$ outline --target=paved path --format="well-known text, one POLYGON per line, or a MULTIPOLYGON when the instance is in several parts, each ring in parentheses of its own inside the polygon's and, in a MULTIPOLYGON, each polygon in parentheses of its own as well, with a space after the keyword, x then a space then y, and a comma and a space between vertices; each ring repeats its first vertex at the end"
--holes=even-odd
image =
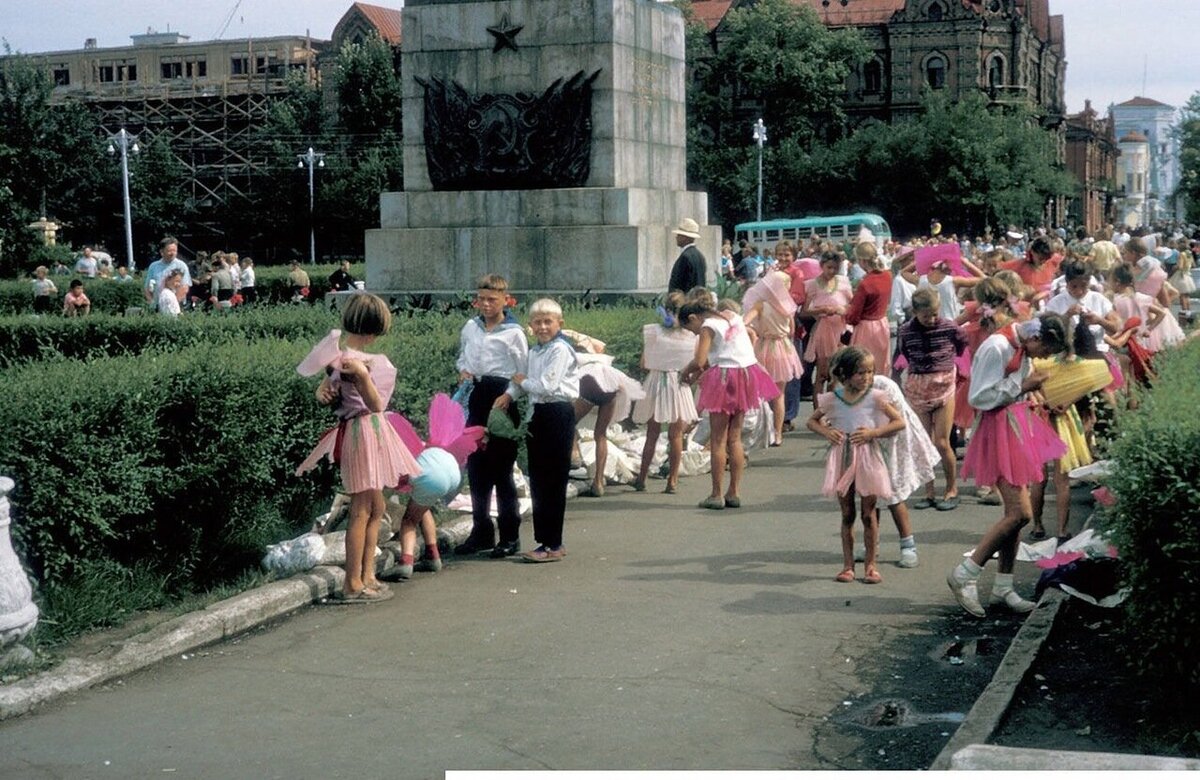
MULTIPOLYGON (((484 559, 453 562, 439 575, 419 575, 387 603, 365 606, 313 606, 260 630, 0 724, 0 777, 439 777, 445 769, 825 769, 883 762, 890 745, 867 732, 832 725, 847 711, 896 680, 939 639, 931 625, 1012 635, 1011 617, 968 623, 948 595, 943 576, 1000 510, 966 499, 956 512, 915 511, 921 568, 897 569, 897 536, 888 516, 883 517, 883 585, 834 583, 841 562, 836 504, 819 496, 820 442, 808 432, 789 435, 782 448, 754 452, 742 509, 713 512, 695 508, 707 491, 708 476, 685 479, 677 496, 663 496, 658 480, 642 495, 618 486, 601 499, 579 499, 568 504, 566 561, 540 566, 484 559)), ((927 697, 947 696, 964 712, 991 674, 963 677, 960 670, 935 664, 919 683, 927 697)), ((943 742, 954 727, 932 724, 925 738, 943 742)), ((1017 580, 1028 590, 1032 567, 1021 566, 1017 580)))

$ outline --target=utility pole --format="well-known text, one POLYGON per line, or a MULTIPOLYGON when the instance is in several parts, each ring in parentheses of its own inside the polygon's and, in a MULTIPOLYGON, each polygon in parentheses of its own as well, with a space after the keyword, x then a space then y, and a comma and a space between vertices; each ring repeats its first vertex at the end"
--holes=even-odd
POLYGON ((129 187, 128 153, 138 154, 140 150, 136 140, 122 127, 110 140, 107 150, 109 154, 115 154, 119 148, 121 161, 127 259, 127 266, 131 272, 136 269, 136 261, 133 251, 131 216, 131 205, 129 187))
POLYGON ((763 146, 767 138, 766 128, 763 121, 760 117, 753 127, 752 136, 758 147, 758 173, 757 196, 757 221, 762 221, 763 177, 762 163, 763 157, 763 146))
POLYGON ((315 206, 314 195, 314 171, 316 167, 324 168, 324 154, 315 152, 310 146, 305 154, 297 156, 299 160, 298 167, 303 168, 307 166, 308 170, 308 181, 310 201, 310 264, 315 265, 315 234, 314 211, 315 206))

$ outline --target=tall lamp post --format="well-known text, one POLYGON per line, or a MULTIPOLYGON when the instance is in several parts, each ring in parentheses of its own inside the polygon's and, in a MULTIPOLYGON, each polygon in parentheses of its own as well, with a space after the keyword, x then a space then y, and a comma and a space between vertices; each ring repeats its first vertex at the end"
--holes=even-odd
POLYGON ((767 139, 766 128, 763 121, 760 117, 753 126, 752 136, 758 147, 758 173, 757 196, 757 221, 762 221, 763 176, 762 166, 763 152, 763 145, 767 139))
POLYGON ((315 265, 315 226, 313 218, 315 205, 314 200, 314 169, 318 167, 324 168, 324 154, 315 152, 310 146, 305 154, 297 155, 299 168, 308 167, 308 184, 310 200, 310 264, 315 265))
POLYGON ((127 263, 131 272, 136 269, 136 261, 133 251, 130 192, 129 191, 129 174, 128 157, 129 153, 139 154, 139 147, 136 139, 123 128, 110 139, 107 151, 110 155, 116 153, 119 148, 121 162, 123 193, 127 263))

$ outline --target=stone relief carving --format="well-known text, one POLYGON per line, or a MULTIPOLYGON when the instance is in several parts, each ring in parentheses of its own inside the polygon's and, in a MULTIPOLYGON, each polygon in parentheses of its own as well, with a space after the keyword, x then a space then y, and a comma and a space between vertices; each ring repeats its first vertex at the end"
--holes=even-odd
POLYGON ((583 70, 553 82, 544 93, 470 94, 462 84, 433 77, 427 80, 417 77, 416 81, 424 88, 424 140, 430 180, 435 190, 547 189, 585 186, 590 173, 592 84, 602 71, 598 70, 587 76, 583 70))

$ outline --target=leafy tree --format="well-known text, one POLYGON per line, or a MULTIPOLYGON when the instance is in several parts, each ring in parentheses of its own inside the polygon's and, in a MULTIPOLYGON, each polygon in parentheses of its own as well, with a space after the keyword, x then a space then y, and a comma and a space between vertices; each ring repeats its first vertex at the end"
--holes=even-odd
POLYGON ((1200 91, 1191 97, 1183 109, 1181 121, 1176 131, 1180 147, 1181 178, 1175 196, 1184 198, 1186 210, 1186 220, 1193 223, 1200 222, 1200 91))
MULTIPOLYGON (((759 116, 768 123, 769 146, 765 152, 764 171, 776 172, 843 132, 845 117, 840 106, 849 74, 870 57, 870 49, 855 29, 831 30, 824 25, 813 8, 787 0, 761 0, 728 11, 716 39, 692 16, 689 2, 680 3, 687 20, 687 57, 693 73, 688 86, 689 176, 708 187, 714 211, 729 218, 747 214, 753 209, 757 180, 757 155, 750 127, 759 116)), ((774 174, 770 183, 777 204, 785 189, 774 174)))

